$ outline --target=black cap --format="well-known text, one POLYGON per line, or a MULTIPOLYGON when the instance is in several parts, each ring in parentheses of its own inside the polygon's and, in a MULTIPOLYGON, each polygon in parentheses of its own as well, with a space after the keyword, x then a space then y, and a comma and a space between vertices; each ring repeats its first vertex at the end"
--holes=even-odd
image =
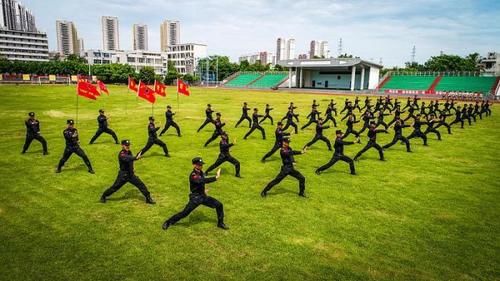
POLYGON ((216 113, 217 116, 221 116, 221 113, 219 112, 216 113))
POLYGON ((170 109, 172 107, 169 105, 167 105, 167 108, 170 109))
POLYGON ((281 121, 276 124, 279 126, 283 125, 283 124, 281 121))
POLYGON ((35 113, 34 112, 30 112, 27 114, 31 117, 34 117, 35 115, 35 113))
POLYGON ((258 109, 256 108, 252 109, 255 111, 258 111, 258 109))
POLYGON ((208 107, 211 107, 211 104, 207 104, 208 107))
POLYGON ((291 141, 292 140, 288 137, 284 137, 283 140, 283 142, 290 143, 291 141))
POLYGON ((104 113, 104 110, 103 109, 99 109, 99 113, 104 113))
POLYGON ((192 164, 203 165, 204 163, 201 157, 196 157, 192 159, 192 164))
POLYGON ((370 121, 370 125, 375 125, 377 123, 374 121, 370 121))
POLYGON ((131 144, 130 140, 124 139, 126 140, 122 140, 121 143, 121 145, 124 145, 129 146, 131 144))
POLYGON ((154 117, 152 116, 150 116, 149 119, 150 121, 154 121, 154 117))
POLYGON ((342 134, 342 131, 340 130, 336 130, 336 134, 342 134))
POLYGON ((248 103, 246 102, 242 103, 246 105, 248 103))
POLYGON ((67 122, 68 125, 73 125, 74 124, 74 120, 72 119, 68 119, 67 122))

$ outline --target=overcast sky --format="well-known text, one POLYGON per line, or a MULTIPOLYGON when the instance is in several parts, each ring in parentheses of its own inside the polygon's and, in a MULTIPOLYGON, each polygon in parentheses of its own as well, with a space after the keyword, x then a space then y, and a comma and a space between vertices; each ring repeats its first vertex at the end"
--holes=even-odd
POLYGON ((229 55, 235 61, 239 55, 262 51, 276 52, 276 38, 281 37, 296 39, 296 54, 307 53, 311 40, 328 40, 332 56, 337 54, 339 37, 343 39, 343 52, 378 62, 381 58, 385 66, 402 65, 411 59, 412 46, 416 45, 416 61, 423 62, 429 57, 441 53, 464 55, 476 51, 483 55, 490 51, 500 52, 500 0, 466 0, 462 1, 442 0, 421 0, 417 1, 393 0, 378 1, 358 0, 297 0, 293 1, 237 0, 87 0, 83 1, 37 0, 20 1, 35 14, 38 28, 48 33, 50 50, 57 49, 55 23, 57 19, 73 21, 76 25, 79 36, 84 39, 86 49, 102 47, 100 17, 104 15, 118 16, 120 26, 120 48, 132 49, 132 24, 137 23, 147 24, 149 31, 149 50, 159 50, 159 26, 164 19, 181 20, 181 42, 207 43, 209 54, 229 55))

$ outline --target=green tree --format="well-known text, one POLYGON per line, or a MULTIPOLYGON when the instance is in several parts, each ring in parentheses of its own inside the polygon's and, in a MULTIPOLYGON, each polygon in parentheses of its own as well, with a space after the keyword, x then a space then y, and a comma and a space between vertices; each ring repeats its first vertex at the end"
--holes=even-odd
POLYGON ((168 66, 167 75, 165 76, 164 83, 168 85, 172 85, 179 75, 176 69, 173 61, 168 61, 168 66))
POLYGON ((155 73, 154 68, 146 66, 147 67, 143 67, 139 72, 139 80, 141 80, 145 82, 146 83, 150 84, 154 83, 155 77, 155 73))

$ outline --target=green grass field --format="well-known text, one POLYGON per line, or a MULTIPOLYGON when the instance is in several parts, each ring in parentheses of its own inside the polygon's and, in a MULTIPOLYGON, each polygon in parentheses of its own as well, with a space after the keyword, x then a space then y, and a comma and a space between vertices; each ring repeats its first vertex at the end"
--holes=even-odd
MULTIPOLYGON (((289 102, 294 101, 304 122, 313 98, 318 100, 322 113, 331 96, 276 92, 222 90, 194 88, 190 97, 181 96, 179 111, 173 87, 167 98, 160 98, 155 107, 155 115, 163 126, 165 105, 172 104, 183 133, 183 138, 176 137, 172 128, 163 138, 171 152, 171 158, 163 158, 160 147, 155 146, 136 165, 136 172, 147 185, 157 203, 153 206, 145 204, 142 195, 132 185, 126 185, 105 204, 98 203, 101 193, 112 184, 117 174, 119 145, 115 145, 109 135, 102 135, 94 145, 87 145, 96 129, 97 110, 103 107, 111 118, 110 127, 116 131, 120 139, 130 138, 133 152, 140 150, 147 140, 147 118, 151 113, 151 105, 127 92, 125 86, 110 86, 111 95, 95 101, 80 99, 79 129, 82 146, 97 172, 91 176, 78 156, 72 156, 60 174, 53 173, 64 148, 62 133, 66 119, 75 117, 75 86, 0 86, 0 189, 0 280, 362 280, 500 280, 500 199, 499 164, 500 110, 494 106, 493 115, 463 130, 455 127, 452 135, 444 134, 441 143, 431 135, 428 148, 419 140, 412 140, 413 153, 406 153, 403 145, 398 144, 385 152, 387 161, 381 163, 375 150, 368 151, 356 165, 358 176, 350 176, 347 164, 341 162, 319 176, 314 174, 315 169, 329 160, 332 155, 320 141, 304 155, 297 156, 297 169, 305 175, 307 199, 297 197, 298 181, 287 178, 263 199, 258 193, 279 172, 280 163, 278 152, 264 164, 258 160, 271 148, 274 141, 274 125, 264 124, 269 140, 263 141, 258 130, 247 140, 242 139, 248 127, 234 128, 243 101, 262 110, 267 102, 275 108, 271 115, 277 119, 283 116, 289 102), (218 140, 205 149, 202 145, 212 132, 212 126, 195 133, 204 118, 204 109, 208 102, 222 114, 231 139, 238 138, 231 154, 242 162, 242 179, 235 178, 233 165, 222 165, 223 174, 219 181, 209 186, 210 194, 224 203, 228 231, 217 229, 215 210, 201 207, 166 232, 160 228, 164 220, 184 207, 188 198, 188 177, 193 156, 202 156, 208 164, 213 163, 218 155, 218 140), (25 135, 24 121, 29 111, 35 111, 41 123, 42 135, 48 140, 50 155, 42 157, 40 144, 34 141, 27 155, 20 155, 25 135)), ((314 125, 292 137, 292 148, 299 149, 314 136, 314 125)), ((363 145, 346 146, 346 154, 352 157, 363 145)), ((382 144, 392 140, 392 129, 379 137, 382 144)), ((334 96, 340 108, 345 97, 334 96)), ((335 131, 331 128, 325 132, 332 139, 335 131)))

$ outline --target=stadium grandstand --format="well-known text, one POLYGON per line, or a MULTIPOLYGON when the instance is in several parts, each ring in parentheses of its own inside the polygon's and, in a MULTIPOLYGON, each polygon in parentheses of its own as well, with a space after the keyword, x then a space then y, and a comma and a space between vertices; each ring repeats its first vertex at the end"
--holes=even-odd
POLYGON ((490 76, 481 76, 477 73, 387 73, 382 79, 376 89, 385 93, 402 94, 443 94, 454 93, 477 94, 487 96, 491 94, 498 95, 500 77, 490 76))

